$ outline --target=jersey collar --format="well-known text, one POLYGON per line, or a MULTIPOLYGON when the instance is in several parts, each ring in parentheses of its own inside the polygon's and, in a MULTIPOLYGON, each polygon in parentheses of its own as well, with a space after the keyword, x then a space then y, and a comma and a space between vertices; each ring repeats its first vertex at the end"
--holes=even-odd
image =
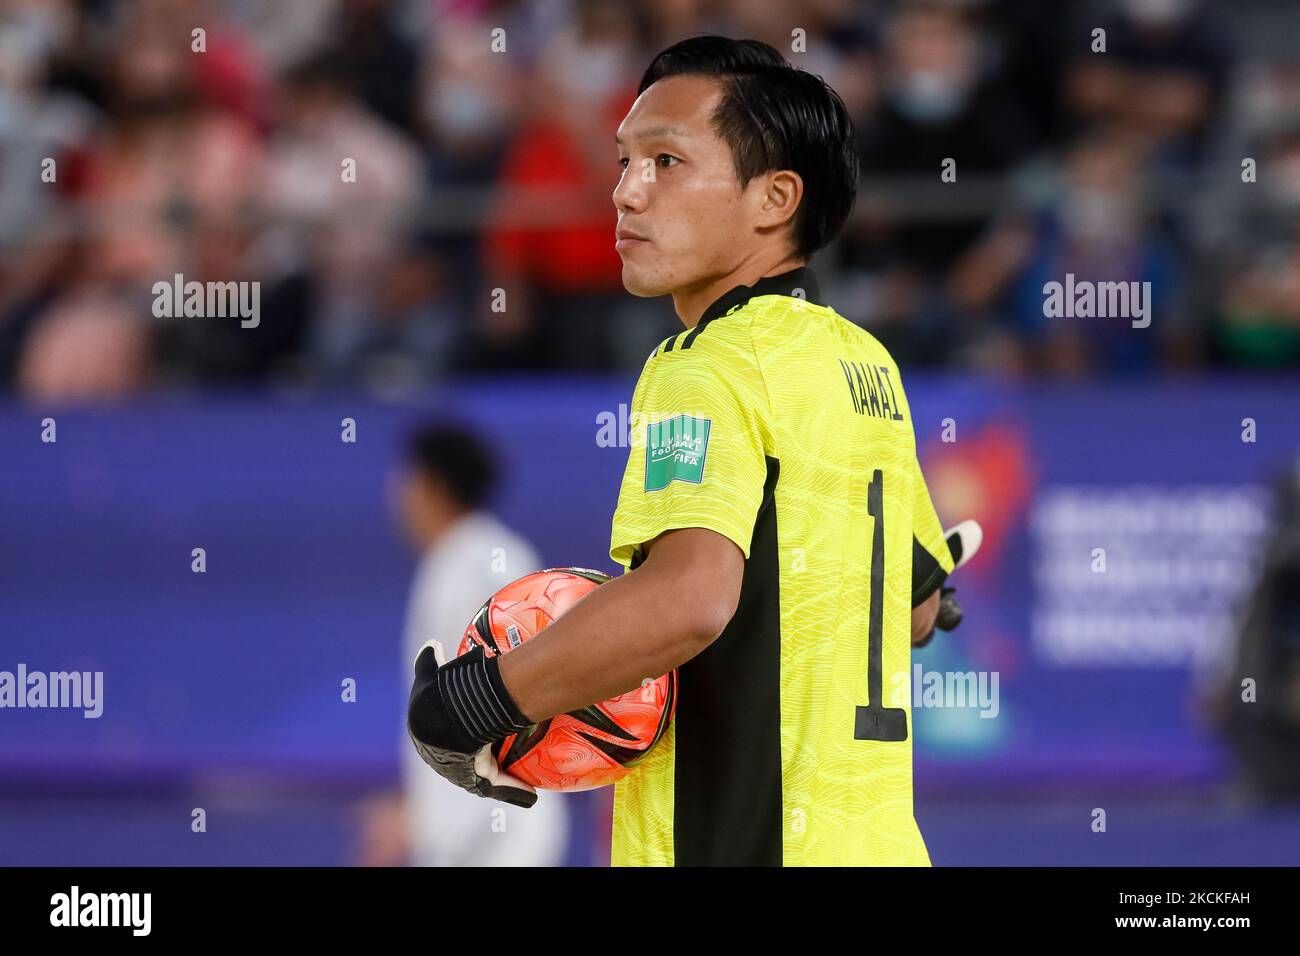
POLYGON ((751 298, 766 295, 782 295, 801 298, 814 305, 825 305, 821 300, 815 275, 809 267, 801 266, 778 275, 762 277, 753 286, 739 285, 730 290, 705 309, 699 320, 700 325, 726 314, 738 306, 744 305, 751 298), (796 289, 803 290, 800 296, 795 295, 796 289))

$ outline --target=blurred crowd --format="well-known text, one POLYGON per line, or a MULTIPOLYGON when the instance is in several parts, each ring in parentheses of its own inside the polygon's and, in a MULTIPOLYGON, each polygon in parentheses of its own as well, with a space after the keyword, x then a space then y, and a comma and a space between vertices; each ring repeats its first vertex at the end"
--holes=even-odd
POLYGON ((276 0, 10 0, 0 7, 0 389, 39 399, 111 397, 164 386, 247 384, 413 388, 469 372, 635 370, 678 322, 666 300, 635 300, 622 290, 611 197, 619 169, 612 136, 653 53, 696 31, 761 38, 836 87, 856 117, 863 181, 846 234, 813 262, 837 310, 882 338, 903 365, 1056 376, 1149 374, 1190 367, 1294 367, 1300 364, 1300 41, 1294 4, 1281 0, 895 0, 276 0), (1043 283, 1069 274, 1094 280, 1150 282, 1153 324, 1044 317, 1043 283), (259 282, 261 315, 255 329, 228 318, 155 318, 153 284, 181 274, 186 281, 259 282), (940 176, 951 157, 955 182, 940 176))

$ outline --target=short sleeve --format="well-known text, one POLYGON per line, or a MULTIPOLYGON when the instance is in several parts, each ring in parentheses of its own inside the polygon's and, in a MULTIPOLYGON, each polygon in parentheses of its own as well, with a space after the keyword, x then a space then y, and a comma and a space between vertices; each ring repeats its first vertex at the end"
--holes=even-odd
POLYGON ((919 464, 919 460, 913 457, 913 607, 920 605, 942 585, 953 568, 954 562, 919 464))
POLYGON ((765 446, 767 397, 752 350, 712 338, 705 349, 699 340, 693 348, 658 352, 647 361, 634 393, 630 417, 630 448, 612 526, 610 557, 630 569, 640 546, 668 530, 692 527, 708 528, 732 540, 748 559, 755 520, 762 501, 767 469, 765 446))

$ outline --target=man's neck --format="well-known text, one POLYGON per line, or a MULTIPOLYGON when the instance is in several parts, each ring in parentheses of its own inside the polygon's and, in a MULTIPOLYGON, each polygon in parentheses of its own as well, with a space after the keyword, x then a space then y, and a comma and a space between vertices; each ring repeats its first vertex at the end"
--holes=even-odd
POLYGON ((692 328, 697 324, 707 308, 732 289, 742 285, 752 285, 764 277, 778 275, 806 265, 806 259, 792 253, 774 263, 770 258, 746 263, 724 276, 706 280, 695 286, 679 290, 672 294, 675 310, 687 328, 692 328))
POLYGON ((473 513, 473 509, 457 509, 428 516, 420 534, 421 551, 427 553, 442 543, 473 513))

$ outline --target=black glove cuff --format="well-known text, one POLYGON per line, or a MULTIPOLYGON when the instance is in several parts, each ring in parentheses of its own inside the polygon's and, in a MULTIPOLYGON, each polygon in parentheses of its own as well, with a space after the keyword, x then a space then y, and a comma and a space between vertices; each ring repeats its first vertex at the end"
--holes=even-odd
POLYGON ((533 724, 520 710, 505 685, 499 673, 500 657, 487 657, 479 647, 438 668, 437 681, 442 699, 448 711, 468 737, 480 744, 492 743, 516 731, 528 728, 533 724))

